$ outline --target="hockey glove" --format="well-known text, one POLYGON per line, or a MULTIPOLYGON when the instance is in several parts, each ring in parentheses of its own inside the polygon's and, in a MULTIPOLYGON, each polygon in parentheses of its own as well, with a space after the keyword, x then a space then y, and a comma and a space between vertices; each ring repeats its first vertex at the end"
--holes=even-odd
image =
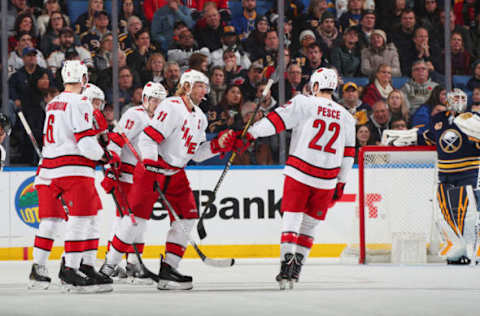
POLYGON ((212 153, 216 154, 220 152, 220 157, 223 158, 225 154, 226 153, 232 151, 236 140, 235 132, 234 131, 229 129, 230 130, 225 130, 220 132, 215 138, 211 140, 210 144, 212 153))
POLYGON ((250 146, 255 139, 251 134, 247 132, 245 136, 243 138, 241 137, 242 131, 238 131, 237 133, 236 131, 236 139, 233 148, 234 151, 240 154, 246 151, 250 146))
POLYGON ((113 151, 110 151, 105 149, 104 155, 102 158, 102 162, 103 160, 104 164, 108 164, 114 169, 119 170, 121 162, 121 160, 117 153, 113 151))
POLYGON ((106 170, 104 178, 101 183, 101 185, 106 193, 108 194, 118 187, 118 182, 117 180, 118 178, 114 170, 114 169, 109 168, 111 169, 106 170))
POLYGON ((332 200, 329 206, 329 208, 334 206, 338 200, 339 200, 343 197, 344 193, 344 188, 346 184, 341 182, 340 182, 338 183, 337 183, 333 196, 332 195, 332 200))
POLYGON ((98 134, 108 129, 108 124, 103 114, 100 110, 96 109, 93 111, 94 121, 94 129, 96 134, 98 134))

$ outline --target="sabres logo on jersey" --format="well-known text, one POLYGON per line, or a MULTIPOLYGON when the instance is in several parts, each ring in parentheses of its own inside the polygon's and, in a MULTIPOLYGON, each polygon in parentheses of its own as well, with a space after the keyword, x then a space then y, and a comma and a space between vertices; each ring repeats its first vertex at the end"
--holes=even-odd
POLYGON ((444 152, 449 153, 454 153, 458 151, 462 146, 463 143, 462 138, 458 130, 452 129, 447 129, 441 134, 439 144, 444 152))

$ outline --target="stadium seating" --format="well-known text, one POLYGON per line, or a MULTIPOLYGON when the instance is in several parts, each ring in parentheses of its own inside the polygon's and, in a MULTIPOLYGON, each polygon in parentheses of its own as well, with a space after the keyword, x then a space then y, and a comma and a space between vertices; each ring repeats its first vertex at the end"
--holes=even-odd
MULTIPOLYGON (((72 23, 73 24, 80 15, 87 11, 88 5, 88 0, 69 0, 67 5, 68 9, 68 14, 72 23)), ((107 12, 111 12, 112 1, 110 0, 104 0, 104 2, 105 8, 107 12)))
POLYGON ((470 76, 460 76, 456 75, 458 76, 453 76, 453 86, 460 89, 465 90, 468 82, 472 77, 470 76))

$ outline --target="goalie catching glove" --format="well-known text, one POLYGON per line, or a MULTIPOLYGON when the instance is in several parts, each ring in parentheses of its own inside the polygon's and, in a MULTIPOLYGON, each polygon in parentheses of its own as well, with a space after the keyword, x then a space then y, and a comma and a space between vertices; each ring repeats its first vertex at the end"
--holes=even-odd
POLYGON ((382 138, 381 143, 382 145, 399 146, 397 147, 403 146, 407 146, 416 145, 417 143, 418 132, 418 128, 414 128, 407 130, 384 130, 382 134, 382 138))

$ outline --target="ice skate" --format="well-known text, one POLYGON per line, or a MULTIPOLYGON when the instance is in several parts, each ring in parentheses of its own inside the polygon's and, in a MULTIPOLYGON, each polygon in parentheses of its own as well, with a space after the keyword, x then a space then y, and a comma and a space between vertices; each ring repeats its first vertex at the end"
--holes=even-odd
POLYGON ((99 271, 101 273, 109 277, 110 277, 115 274, 113 273, 116 271, 116 267, 115 265, 107 264, 106 260, 101 267, 99 271))
POLYGON ((32 266, 31 272, 29 278, 28 289, 48 289, 49 286, 51 282, 51 278, 48 276, 48 272, 46 267, 45 265, 41 265, 34 263, 32 266))
POLYGON ((70 293, 95 293, 98 288, 95 284, 95 280, 92 279, 82 274, 77 270, 65 266, 65 260, 66 259, 62 258, 62 262, 60 270, 58 275, 61 281, 63 291, 70 293))
POLYGON ((163 260, 163 256, 161 256, 161 265, 159 275, 159 280, 157 288, 160 290, 189 290, 193 288, 192 280, 193 282, 192 276, 183 275, 176 270, 163 260))
POLYGON ((133 284, 140 285, 150 285, 154 282, 148 272, 150 272, 144 270, 140 263, 132 264, 134 263, 127 263, 126 270, 127 275, 133 284))
POLYGON ((112 274, 112 275, 109 276, 113 279, 114 283, 118 283, 123 284, 128 283, 128 277, 127 272, 125 268, 119 265, 117 265, 114 270, 112 274))
POLYGON ((102 273, 97 272, 92 266, 84 264, 81 264, 79 270, 89 278, 94 280, 95 284, 96 284, 98 289, 97 292, 109 292, 113 291, 113 285, 112 287, 113 282, 112 278, 102 273))
POLYGON ((284 260, 281 261, 281 265, 279 274, 276 276, 276 280, 279 284, 280 288, 280 290, 285 290, 286 288, 287 283, 290 279, 290 275, 291 265, 294 259, 294 255, 290 253, 286 253, 284 257, 284 260))
POLYGON ((290 289, 293 289, 294 285, 294 283, 298 282, 300 273, 301 272, 303 257, 304 257, 301 253, 296 253, 293 261, 292 261, 290 273, 289 285, 290 289))
POLYGON ((463 255, 456 259, 451 259, 447 258, 447 264, 450 265, 469 265, 471 261, 467 256, 463 255))

